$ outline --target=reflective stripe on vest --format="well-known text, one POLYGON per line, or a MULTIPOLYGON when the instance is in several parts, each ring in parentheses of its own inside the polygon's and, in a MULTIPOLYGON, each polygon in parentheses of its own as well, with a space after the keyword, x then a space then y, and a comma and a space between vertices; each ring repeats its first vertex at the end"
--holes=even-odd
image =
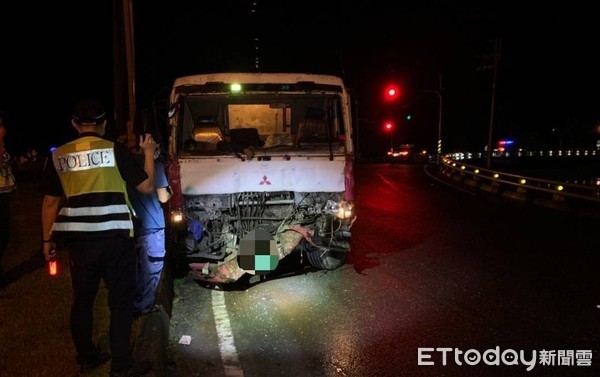
POLYGON ((107 231, 120 229, 124 229, 129 230, 133 225, 131 221, 109 221, 101 223, 79 223, 74 221, 67 223, 55 223, 55 226, 53 227, 53 231, 84 232, 90 232, 107 231))
POLYGON ((88 233, 100 235, 121 234, 133 236, 132 208, 127 195, 126 183, 121 176, 116 163, 114 152, 114 143, 96 136, 84 136, 58 148, 52 153, 53 163, 58 174, 67 199, 65 206, 61 208, 52 228, 53 233, 76 236, 88 233))
POLYGON ((109 205, 104 207, 83 207, 75 208, 63 207, 60 211, 59 215, 70 216, 95 216, 111 214, 122 213, 129 213, 129 208, 125 205, 109 205))

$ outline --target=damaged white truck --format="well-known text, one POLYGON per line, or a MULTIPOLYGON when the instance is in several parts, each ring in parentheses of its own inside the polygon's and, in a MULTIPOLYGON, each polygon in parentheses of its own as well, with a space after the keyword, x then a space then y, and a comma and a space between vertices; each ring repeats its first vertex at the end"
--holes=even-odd
POLYGON ((275 269, 278 261, 297 250, 317 269, 334 269, 344 264, 351 249, 351 229, 355 219, 353 166, 354 162, 351 104, 350 95, 341 78, 328 75, 281 73, 217 73, 188 76, 176 79, 170 95, 168 156, 168 174, 173 193, 170 203, 167 250, 177 256, 182 256, 198 280, 219 283, 235 282, 246 274, 266 274, 275 269), (256 254, 256 268, 248 267, 248 254, 256 254))

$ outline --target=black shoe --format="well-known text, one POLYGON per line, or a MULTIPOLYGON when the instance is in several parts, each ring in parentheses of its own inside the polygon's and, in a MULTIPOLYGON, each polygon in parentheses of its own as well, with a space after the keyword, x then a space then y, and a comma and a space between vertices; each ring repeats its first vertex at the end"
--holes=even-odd
POLYGON ((110 360, 111 356, 109 353, 103 352, 98 351, 93 357, 89 358, 84 361, 79 363, 81 373, 88 373, 110 360))
POLYGON ((152 368, 151 363, 148 361, 137 363, 137 364, 129 368, 123 370, 113 371, 110 372, 110 377, 139 377, 143 376, 149 372, 152 368))

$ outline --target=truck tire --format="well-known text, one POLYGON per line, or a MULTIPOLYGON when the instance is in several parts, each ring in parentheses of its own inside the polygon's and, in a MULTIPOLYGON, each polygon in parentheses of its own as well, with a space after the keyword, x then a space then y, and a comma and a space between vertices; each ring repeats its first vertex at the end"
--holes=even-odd
POLYGON ((312 266, 319 269, 329 270, 333 270, 341 266, 345 263, 347 257, 348 251, 337 251, 318 248, 314 247, 309 249, 306 253, 309 261, 312 266))

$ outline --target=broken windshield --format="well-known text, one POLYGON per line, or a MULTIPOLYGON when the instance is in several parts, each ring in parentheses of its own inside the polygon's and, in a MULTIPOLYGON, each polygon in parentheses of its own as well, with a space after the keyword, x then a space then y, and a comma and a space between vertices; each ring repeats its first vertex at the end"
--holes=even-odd
POLYGON ((248 148, 274 151, 321 147, 338 148, 345 133, 341 114, 339 97, 335 95, 261 95, 235 96, 210 94, 212 95, 186 95, 183 99, 182 112, 179 123, 179 148, 182 154, 199 155, 213 155, 235 153, 241 153, 248 148))

